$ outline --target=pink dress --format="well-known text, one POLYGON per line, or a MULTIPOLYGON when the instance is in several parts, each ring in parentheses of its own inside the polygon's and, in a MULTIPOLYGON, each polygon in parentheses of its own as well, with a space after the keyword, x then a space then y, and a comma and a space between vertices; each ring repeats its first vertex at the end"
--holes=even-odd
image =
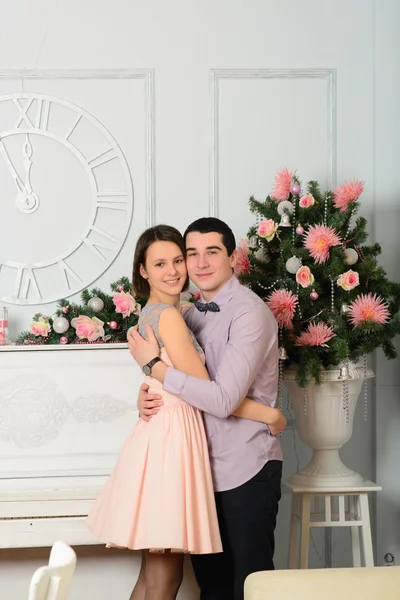
MULTIPOLYGON (((161 384, 150 376, 144 380, 150 385, 150 391, 161 394, 164 404, 158 413, 147 423, 140 418, 122 449, 116 465, 87 518, 86 523, 96 537, 110 547, 128 548, 133 550, 146 549, 159 552, 168 549, 174 551, 201 554, 222 552, 206 438, 201 412, 173 395, 164 391, 161 384)), ((173 307, 161 303, 145 306, 139 318, 139 332, 144 333, 146 324, 151 324, 160 344, 162 360, 172 366, 158 335, 158 321, 162 310, 173 307)), ((194 337, 197 351, 204 356, 194 337)))

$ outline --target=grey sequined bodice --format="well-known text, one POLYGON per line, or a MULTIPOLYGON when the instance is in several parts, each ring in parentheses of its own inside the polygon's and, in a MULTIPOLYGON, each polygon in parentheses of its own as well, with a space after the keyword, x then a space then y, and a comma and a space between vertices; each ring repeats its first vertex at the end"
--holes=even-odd
MULTIPOLYGON (((152 327, 160 348, 165 347, 159 335, 159 318, 164 309, 172 309, 176 310, 176 308, 168 304, 160 303, 156 303, 154 304, 147 304, 141 311, 138 322, 138 332, 145 338, 147 337, 146 332, 146 326, 149 325, 152 327)), ((200 355, 204 352, 198 343, 193 333, 189 329, 189 332, 196 350, 200 355)))

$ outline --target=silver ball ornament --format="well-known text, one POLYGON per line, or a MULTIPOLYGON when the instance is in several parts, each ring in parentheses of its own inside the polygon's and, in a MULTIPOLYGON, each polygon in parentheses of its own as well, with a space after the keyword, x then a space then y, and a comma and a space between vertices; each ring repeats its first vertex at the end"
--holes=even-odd
POLYGON ((89 308, 94 312, 100 312, 104 307, 104 303, 102 299, 96 296, 93 296, 88 302, 88 308, 89 308))
POLYGON ((298 257, 294 256, 292 256, 286 261, 285 265, 288 272, 292 274, 295 274, 302 265, 301 261, 298 257))
POLYGON ((69 322, 66 318, 62 316, 59 316, 54 318, 53 323, 53 330, 57 333, 61 334, 64 333, 68 330, 70 326, 69 322))
POLYGON ((270 262, 270 258, 266 249, 262 248, 259 248, 255 254, 255 257, 258 261, 266 264, 270 262))
POLYGON ((358 254, 356 250, 352 248, 347 248, 345 251, 345 263, 349 265, 351 265, 355 264, 358 260, 358 254))

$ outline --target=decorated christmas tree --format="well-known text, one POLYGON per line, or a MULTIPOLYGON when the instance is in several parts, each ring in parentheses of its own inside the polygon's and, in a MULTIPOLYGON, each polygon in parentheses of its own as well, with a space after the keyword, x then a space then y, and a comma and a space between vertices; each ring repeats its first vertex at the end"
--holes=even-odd
POLYGON ((34 315, 29 331, 25 331, 20 334, 15 342, 19 345, 38 345, 65 344, 111 343, 126 342, 128 329, 137 324, 141 306, 146 300, 138 300, 131 294, 132 284, 126 276, 111 284, 112 294, 107 294, 96 288, 83 290, 81 297, 83 304, 79 305, 64 299, 60 300, 55 314, 48 316, 41 313, 34 315))
POLYGON ((297 370, 297 383, 303 388, 313 381, 320 385, 322 369, 358 361, 380 347, 389 360, 397 357, 393 339, 400 331, 398 312, 400 307, 400 284, 389 281, 386 272, 376 261, 381 249, 378 243, 366 246, 367 234, 365 217, 354 218, 360 206, 359 200, 364 188, 363 183, 356 180, 346 183, 332 191, 323 192, 315 180, 303 187, 295 173, 285 169, 278 172, 272 192, 263 202, 250 197, 250 211, 256 215, 256 223, 249 229, 248 238, 240 243, 237 271, 241 280, 266 301, 278 322, 280 333, 280 357, 287 366, 295 366, 297 370))

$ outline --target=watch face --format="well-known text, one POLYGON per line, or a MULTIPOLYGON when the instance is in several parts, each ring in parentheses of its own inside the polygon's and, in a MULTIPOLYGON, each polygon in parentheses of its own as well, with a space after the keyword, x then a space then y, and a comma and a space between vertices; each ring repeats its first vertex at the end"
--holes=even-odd
POLYGON ((81 107, 56 97, 32 93, 0 95, 0 170, 1 192, 1 227, 15 235, 0 235, 0 301, 17 304, 43 304, 73 295, 96 280, 112 263, 120 251, 130 227, 133 207, 133 193, 129 168, 117 141, 100 121, 81 107))
POLYGON ((151 368, 147 365, 146 364, 143 368, 143 373, 147 376, 149 376, 151 373, 151 368))

